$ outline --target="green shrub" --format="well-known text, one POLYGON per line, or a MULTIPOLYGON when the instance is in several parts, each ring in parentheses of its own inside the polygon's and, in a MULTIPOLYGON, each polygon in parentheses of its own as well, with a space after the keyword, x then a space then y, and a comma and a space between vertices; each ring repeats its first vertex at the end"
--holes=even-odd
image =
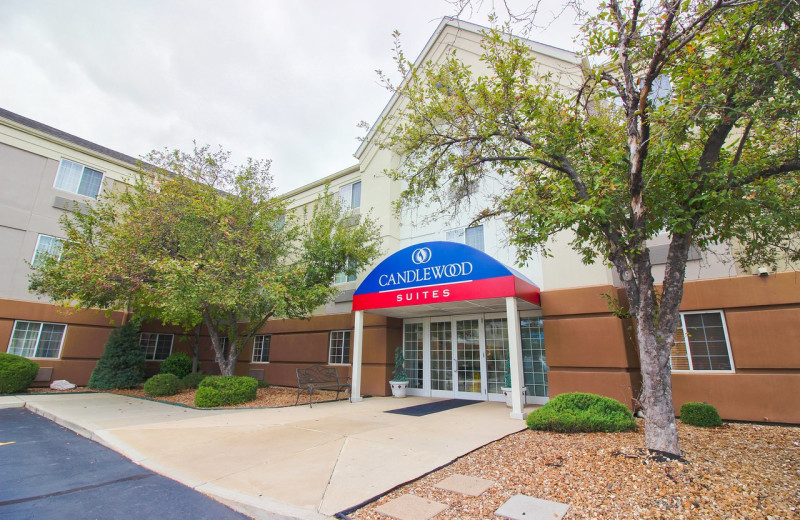
POLYGON ((269 388, 270 386, 270 384, 266 381, 265 381, 262 380, 257 382, 258 386, 258 388, 269 388))
POLYGON ((24 357, 12 354, 4 353, 0 353, 0 394, 18 393, 24 391, 32 382, 38 373, 39 365, 35 362, 24 357))
POLYGON ((199 384, 195 396, 195 405, 199 407, 215 407, 232 405, 244 403, 254 400, 257 396, 258 382, 253 378, 249 377, 227 376, 208 376, 199 384))
POLYGON ((680 420, 685 424, 702 427, 717 427, 722 425, 722 421, 718 412, 714 406, 705 403, 695 402, 687 402, 682 405, 680 411, 680 420))
POLYGON ((581 432, 614 432, 634 429, 636 424, 629 409, 620 402, 610 398, 586 393, 569 393, 558 395, 540 408, 529 414, 526 421, 529 428, 536 430, 543 430, 568 433, 581 432))
POLYGON ((182 382, 185 388, 197 388, 199 384, 207 375, 200 372, 191 372, 182 378, 182 382))
POLYGON ((183 385, 181 381, 176 375, 169 373, 161 373, 153 376, 144 383, 144 391, 146 395, 154 397, 169 396, 177 394, 183 390, 183 385))
POLYGON ((167 357, 161 364, 161 373, 164 374, 168 373, 177 376, 178 378, 182 378, 191 373, 192 369, 192 359, 184 353, 175 353, 167 357))
POLYGON ((88 382, 88 387, 93 389, 106 390, 118 388, 135 388, 144 380, 145 356, 139 343, 138 324, 131 320, 125 324, 112 330, 103 352, 88 382))

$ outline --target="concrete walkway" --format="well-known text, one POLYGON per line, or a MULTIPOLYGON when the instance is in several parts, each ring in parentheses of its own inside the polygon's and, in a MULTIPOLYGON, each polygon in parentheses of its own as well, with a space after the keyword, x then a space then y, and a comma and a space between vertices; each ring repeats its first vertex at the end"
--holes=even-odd
POLYGON ((510 419, 508 410, 503 403, 482 402, 421 417, 383 413, 383 411, 430 402, 422 398, 371 398, 359 403, 339 402, 279 409, 203 411, 105 393, 0 396, 0 406, 24 406, 119 452, 139 464, 214 497, 253 517, 319 519, 328 517, 371 498, 442 465, 478 447, 526 427, 523 421, 510 419))

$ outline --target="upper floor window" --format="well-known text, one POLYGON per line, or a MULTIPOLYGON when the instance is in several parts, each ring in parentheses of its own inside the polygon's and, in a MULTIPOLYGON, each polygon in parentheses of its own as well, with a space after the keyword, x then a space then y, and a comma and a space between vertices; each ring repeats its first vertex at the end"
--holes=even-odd
POLYGON ((142 332, 140 336, 140 345, 145 354, 146 361, 162 361, 168 357, 171 353, 174 338, 173 334, 142 332))
POLYGON ((16 320, 14 326, 7 352, 13 354, 29 358, 59 358, 66 328, 65 324, 48 323, 16 320))
POLYGON ((670 359, 672 370, 677 371, 683 370, 694 371, 731 371, 733 367, 723 313, 719 310, 709 312, 693 312, 681 313, 681 324, 677 329, 670 359))
POLYGON ((94 198, 97 198, 102 184, 103 173, 72 161, 62 158, 59 167, 55 180, 54 187, 69 192, 94 198))
POLYGON ((35 251, 30 264, 34 267, 39 266, 46 257, 53 257, 60 260, 62 249, 62 240, 58 238, 47 235, 39 234, 35 251))
POLYGON ((453 229, 446 232, 446 240, 465 244, 481 251, 484 251, 484 230, 482 224, 470 227, 453 229))
POLYGON ((268 363, 270 350, 271 336, 269 335, 256 335, 254 341, 252 363, 268 363))
POLYGON ((339 195, 343 203, 347 209, 360 208, 361 192, 361 182, 359 181, 341 187, 339 190, 339 195))

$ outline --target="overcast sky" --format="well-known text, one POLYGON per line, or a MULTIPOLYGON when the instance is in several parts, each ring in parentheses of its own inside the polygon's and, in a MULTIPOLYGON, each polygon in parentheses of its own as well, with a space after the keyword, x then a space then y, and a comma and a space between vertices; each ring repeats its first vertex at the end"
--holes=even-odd
MULTIPOLYGON (((378 84, 375 70, 392 71, 392 30, 400 30, 407 57, 416 58, 443 16, 455 14, 453 7, 444 0, 258 0, 176 1, 162 0, 0 0, 0 107, 138 158, 154 148, 190 148, 192 139, 230 149, 239 163, 247 156, 270 159, 279 192, 285 192, 355 164, 354 154, 363 131, 355 126, 362 120, 374 123, 391 94, 378 84)), ((532 39, 575 51, 572 13, 549 25, 563 1, 543 0, 538 20, 547 30, 530 34, 532 39)), ((486 0, 481 12, 466 13, 461 17, 486 26, 491 1, 486 0)))

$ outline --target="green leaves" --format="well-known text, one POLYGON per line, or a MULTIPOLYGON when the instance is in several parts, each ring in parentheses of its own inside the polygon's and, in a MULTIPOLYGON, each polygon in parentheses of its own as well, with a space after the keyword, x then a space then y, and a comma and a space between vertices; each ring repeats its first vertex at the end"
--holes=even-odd
POLYGON ((267 161, 248 160, 243 166, 229 166, 229 153, 204 146, 187 153, 179 151, 155 151, 146 158, 154 166, 143 169, 136 183, 125 190, 112 192, 84 213, 65 214, 62 223, 67 239, 61 261, 49 260, 32 270, 30 289, 65 304, 112 309, 129 305, 139 315, 190 329, 205 322, 213 336, 228 336, 231 348, 227 361, 234 361, 245 344, 271 317, 302 318, 337 294, 331 286, 335 272, 346 270, 355 274, 379 255, 380 230, 368 216, 356 217, 345 210, 334 197, 324 194, 311 209, 313 217, 307 224, 288 208, 286 200, 275 197, 267 161))

